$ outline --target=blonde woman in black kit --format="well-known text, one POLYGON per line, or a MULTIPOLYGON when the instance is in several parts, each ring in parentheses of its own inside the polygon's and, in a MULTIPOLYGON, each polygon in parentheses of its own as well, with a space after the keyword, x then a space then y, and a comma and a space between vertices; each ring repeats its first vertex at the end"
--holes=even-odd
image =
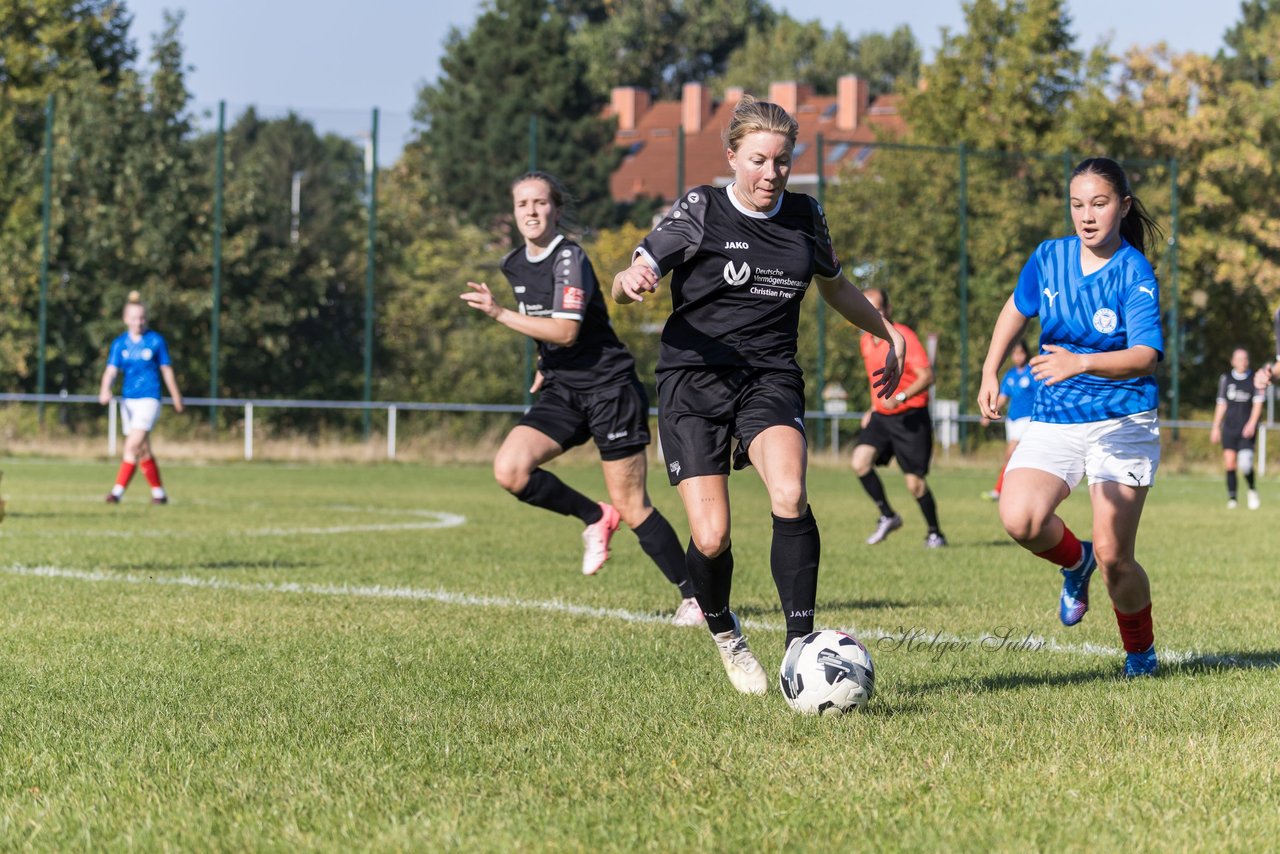
POLYGON ((684 626, 702 625, 703 619, 684 562, 684 553, 673 527, 651 504, 646 490, 649 400, 636 375, 633 358, 612 329, 594 270, 583 248, 558 230, 565 210, 565 194, 553 175, 530 171, 512 184, 514 218, 524 243, 504 256, 501 266, 519 306, 516 311, 501 306, 485 283, 467 282, 469 291, 460 296, 469 306, 538 342, 539 366, 533 389, 539 398, 503 442, 494 463, 495 478, 502 487, 524 503, 580 519, 584 523, 582 573, 594 576, 609 557, 611 539, 621 521, 632 529, 646 553, 682 595, 673 623, 684 626), (591 438, 598 447, 610 502, 598 502, 576 491, 541 466, 591 438))
POLYGON ((670 271, 673 310, 664 327, 658 368, 659 426, 671 483, 678 487, 693 533, 686 557, 701 606, 731 683, 741 693, 764 694, 768 681, 729 605, 732 572, 728 476, 731 468, 755 467, 769 492, 772 514, 771 568, 786 620, 786 644, 813 631, 820 539, 806 492, 807 442, 804 430, 804 381, 796 359, 800 303, 811 282, 816 282, 822 297, 850 322, 890 342, 875 393, 892 396, 900 378, 904 339, 845 276, 833 251, 823 209, 808 195, 785 192, 799 125, 781 106, 747 97, 737 103, 726 136, 726 157, 736 179, 727 187, 700 186, 684 194, 635 252, 632 265, 615 276, 611 295, 620 303, 639 301, 656 290, 660 279, 670 271))

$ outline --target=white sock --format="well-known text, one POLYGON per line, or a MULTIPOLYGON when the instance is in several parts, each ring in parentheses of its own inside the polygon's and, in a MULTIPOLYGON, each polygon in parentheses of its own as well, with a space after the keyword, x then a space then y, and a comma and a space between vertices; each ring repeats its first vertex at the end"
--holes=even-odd
POLYGON ((118 484, 114 484, 111 490, 111 494, 117 497, 122 496, 125 491, 125 487, 117 483, 118 484))
POLYGON ((163 487, 151 487, 152 498, 162 498, 166 497, 166 493, 163 487))

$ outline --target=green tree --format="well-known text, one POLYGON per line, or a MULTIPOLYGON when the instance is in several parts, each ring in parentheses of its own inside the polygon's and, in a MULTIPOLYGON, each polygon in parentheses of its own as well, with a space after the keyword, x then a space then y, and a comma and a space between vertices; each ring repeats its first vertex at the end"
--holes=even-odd
POLYGON ((765 0, 635 0, 631 2, 597 1, 593 2, 565 2, 566 6, 589 24, 577 28, 572 41, 586 59, 588 84, 602 98, 615 86, 633 86, 648 90, 659 99, 679 99, 684 82, 709 81, 724 71, 732 53, 741 46, 752 29, 768 30, 776 15, 765 0))
MULTIPOLYGON (((934 150, 877 150, 862 168, 847 169, 829 192, 828 212, 838 252, 863 285, 883 286, 891 292, 897 319, 912 325, 922 335, 938 332, 938 396, 961 397, 962 365, 967 366, 968 384, 960 404, 970 412, 991 325, 1011 291, 1026 257, 1039 242, 1066 230, 1063 170, 1078 152, 1096 153, 1094 135, 1114 121, 1114 108, 1105 96, 1109 60, 1101 50, 1086 55, 1076 50, 1063 0, 975 0, 965 5, 965 29, 946 35, 935 62, 922 72, 928 87, 907 93, 904 109, 910 131, 905 141, 934 150), (961 269, 961 145, 966 146, 966 265, 961 269), (967 363, 959 357, 967 345, 958 332, 968 322, 967 363), (967 290, 968 313, 961 315, 961 282, 967 290)), ((834 347, 832 364, 848 376, 854 374, 851 345, 834 347)))
POLYGON ((439 82, 421 88, 414 116, 422 125, 422 146, 406 155, 417 158, 413 166, 431 175, 444 203, 471 221, 487 227, 510 212, 509 184, 529 163, 529 116, 538 116, 537 166, 558 175, 579 198, 581 209, 588 222, 606 222, 613 216, 607 181, 621 156, 612 144, 613 123, 600 118, 606 100, 585 83, 586 66, 571 47, 571 21, 545 0, 492 0, 466 35, 456 30, 449 37, 439 82))
POLYGON ((902 25, 889 36, 873 32, 852 40, 840 26, 828 32, 818 20, 803 23, 783 14, 768 25, 750 29, 744 42, 730 54, 725 71, 720 79, 721 87, 738 86, 749 92, 764 94, 772 81, 793 80, 810 85, 820 94, 835 94, 838 77, 852 73, 869 80, 872 96, 889 92, 900 86, 913 86, 919 78, 920 50, 908 27, 902 25))

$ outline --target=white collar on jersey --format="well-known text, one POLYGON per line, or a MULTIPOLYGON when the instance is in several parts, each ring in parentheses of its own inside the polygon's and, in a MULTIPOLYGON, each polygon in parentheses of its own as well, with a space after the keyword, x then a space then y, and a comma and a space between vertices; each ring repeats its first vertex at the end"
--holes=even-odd
POLYGON ((779 211, 786 192, 785 189, 779 196, 778 201, 773 209, 766 212, 753 210, 743 206, 733 191, 736 182, 732 182, 724 188, 733 206, 741 213, 749 217, 757 219, 769 219, 776 215, 779 211))
POLYGON ((1250 377, 1250 372, 1247 371, 1241 374, 1237 373, 1233 368, 1230 373, 1233 378, 1238 381, 1242 381, 1250 377))
POLYGON ((536 255, 531 252, 527 243, 525 249, 525 254, 528 261, 535 263, 547 258, 564 238, 564 234, 558 234, 544 251, 536 255))

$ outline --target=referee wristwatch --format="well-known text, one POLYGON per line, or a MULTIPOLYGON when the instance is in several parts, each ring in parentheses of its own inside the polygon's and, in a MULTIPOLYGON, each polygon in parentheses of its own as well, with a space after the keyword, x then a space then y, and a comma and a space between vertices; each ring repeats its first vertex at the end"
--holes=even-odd
POLYGON ((898 392, 894 397, 895 400, 901 403, 907 401, 907 396, 905 392, 898 392))

